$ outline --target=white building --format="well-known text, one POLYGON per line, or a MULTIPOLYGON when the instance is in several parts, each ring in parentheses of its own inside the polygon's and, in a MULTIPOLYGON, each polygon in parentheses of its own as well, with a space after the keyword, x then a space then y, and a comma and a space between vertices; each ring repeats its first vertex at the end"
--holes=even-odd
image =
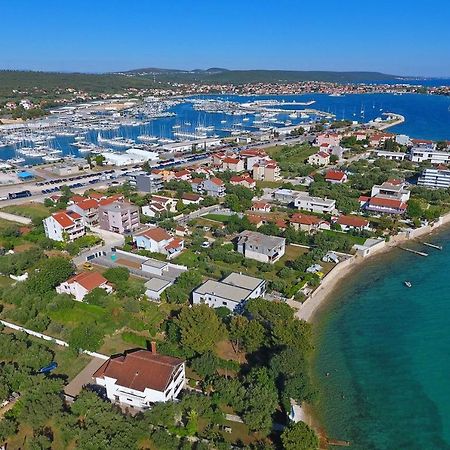
POLYGON ((325 199, 318 197, 313 197, 308 194, 304 192, 299 192, 294 201, 294 206, 302 210, 319 213, 326 214, 330 214, 334 212, 336 205, 336 201, 329 199, 325 199))
POLYGON ((450 187, 450 170, 434 169, 430 168, 424 170, 421 175, 418 179, 418 183, 416 184, 423 186, 431 188, 442 188, 446 189, 450 187))
POLYGON ((212 308, 225 307, 232 311, 250 299, 264 296, 266 288, 265 280, 260 279, 237 273, 232 273, 222 281, 208 280, 192 292, 192 298, 193 304, 206 304, 212 308))
POLYGON ((407 154, 403 152, 398 152, 383 150, 376 150, 374 154, 378 157, 382 157, 389 160, 400 161, 406 160, 407 154))
POLYGON ((106 279, 98 272, 83 272, 72 277, 58 286, 56 288, 57 293, 61 294, 65 293, 73 296, 78 301, 83 301, 84 297, 95 288, 99 288, 103 289, 108 293, 112 293, 113 289, 106 279))
POLYGON ((171 236, 166 230, 158 227, 150 228, 133 236, 133 241, 138 248, 147 250, 147 251, 164 254, 170 259, 179 255, 184 248, 184 240, 180 238, 171 236))
POLYGON ((415 162, 420 163, 425 161, 430 162, 433 164, 448 164, 450 161, 450 152, 437 151, 429 148, 423 147, 413 147, 410 151, 410 155, 411 161, 415 162))
POLYGON ((85 226, 81 215, 73 211, 64 211, 55 213, 43 220, 45 235, 50 239, 57 241, 63 242, 67 241, 71 242, 85 234, 85 226))
POLYGON ((103 364, 93 375, 96 384, 104 387, 109 400, 113 403, 141 410, 149 409, 153 403, 172 401, 177 398, 185 384, 185 362, 180 359, 158 354, 156 350, 156 345, 152 342, 152 351, 139 350, 112 357, 103 364))
POLYGON ((330 162, 330 155, 329 153, 324 151, 320 151, 320 152, 314 154, 310 156, 309 155, 308 162, 309 164, 317 166, 325 166, 329 164, 330 162))
POLYGON ((410 197, 410 190, 406 189, 406 185, 403 181, 399 180, 389 180, 379 185, 373 185, 371 193, 371 197, 382 196, 390 197, 396 200, 400 200, 402 202, 407 202, 410 197))

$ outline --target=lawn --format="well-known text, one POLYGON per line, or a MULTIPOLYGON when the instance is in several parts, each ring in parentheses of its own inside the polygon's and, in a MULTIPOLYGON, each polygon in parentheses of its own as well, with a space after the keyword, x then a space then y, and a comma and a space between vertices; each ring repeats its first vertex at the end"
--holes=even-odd
POLYGON ((50 211, 47 207, 42 204, 38 203, 30 202, 30 203, 19 205, 12 205, 2 208, 2 211, 8 213, 30 218, 30 219, 35 220, 42 220, 50 215, 50 211))
POLYGON ((13 282, 14 281, 10 278, 6 276, 0 275, 0 288, 9 287, 13 282))
POLYGON ((330 236, 337 236, 342 237, 342 236, 346 237, 354 244, 363 245, 367 238, 365 237, 355 236, 350 234, 332 230, 323 230, 323 233, 330 236))
POLYGON ((90 321, 101 324, 109 321, 110 319, 106 310, 99 306, 74 301, 74 304, 72 308, 67 310, 60 310, 49 312, 50 318, 64 324, 77 325, 83 322, 90 321))
POLYGON ((203 218, 218 222, 221 222, 225 224, 229 222, 231 216, 227 215, 219 214, 206 214, 208 215, 202 216, 203 218))

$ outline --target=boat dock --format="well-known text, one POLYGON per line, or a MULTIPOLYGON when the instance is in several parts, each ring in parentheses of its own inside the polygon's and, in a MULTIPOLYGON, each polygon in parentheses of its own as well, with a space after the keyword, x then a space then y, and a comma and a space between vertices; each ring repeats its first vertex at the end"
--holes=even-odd
POLYGON ((327 439, 327 445, 339 447, 348 447, 350 446, 350 442, 345 440, 327 439))
POLYGON ((440 250, 444 249, 443 248, 442 246, 426 242, 421 242, 423 245, 433 248, 440 250))
POLYGON ((398 247, 401 249, 405 251, 407 251, 415 254, 421 256, 425 257, 428 256, 428 253, 423 252, 419 251, 404 247, 398 247))

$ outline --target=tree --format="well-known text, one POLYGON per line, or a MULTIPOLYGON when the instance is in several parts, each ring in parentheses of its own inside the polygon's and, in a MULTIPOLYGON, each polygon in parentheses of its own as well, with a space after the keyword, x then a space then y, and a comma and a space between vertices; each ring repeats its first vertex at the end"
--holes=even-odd
POLYGON ((278 405, 278 398, 275 384, 265 368, 261 368, 252 370, 247 378, 247 387, 245 399, 245 410, 243 416, 244 421, 253 432, 257 430, 264 433, 269 433, 272 427, 272 415, 278 405))
POLYGON ((103 155, 99 154, 95 156, 94 160, 96 165, 98 166, 102 166, 104 165, 105 157, 103 155))
POLYGON ((129 279, 130 273, 128 269, 124 267, 114 267, 106 270, 103 274, 103 275, 106 279, 112 283, 117 284, 119 284, 125 282, 129 279))
POLYGON ((281 438, 284 450, 314 450, 318 449, 319 443, 317 435, 314 432, 308 425, 301 421, 295 424, 291 424, 282 432, 281 438))
POLYGON ((213 351, 216 345, 224 336, 224 329, 215 312, 204 303, 199 305, 194 305, 192 308, 184 307, 176 320, 176 323, 180 330, 181 340, 181 344, 196 353, 202 354, 208 351, 213 351))
POLYGON ((30 292, 42 295, 48 294, 50 292, 61 283, 69 278, 74 272, 74 267, 70 260, 62 257, 54 257, 42 261, 39 265, 37 271, 33 273, 27 281, 27 286, 30 292))
POLYGON ((73 329, 70 334, 68 341, 70 347, 76 351, 79 351, 80 349, 85 350, 96 351, 101 346, 103 339, 103 334, 99 327, 92 323, 82 323, 73 329))

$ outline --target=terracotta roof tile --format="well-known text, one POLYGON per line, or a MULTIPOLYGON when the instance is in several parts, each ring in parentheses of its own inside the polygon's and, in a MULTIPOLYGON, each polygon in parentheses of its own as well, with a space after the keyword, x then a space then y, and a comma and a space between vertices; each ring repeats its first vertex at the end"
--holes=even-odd
POLYGON ((139 350, 135 352, 110 358, 93 375, 94 378, 109 377, 117 380, 116 384, 120 386, 136 390, 142 392, 147 388, 163 392, 167 386, 174 372, 184 361, 180 359, 157 354, 144 350, 139 350))

